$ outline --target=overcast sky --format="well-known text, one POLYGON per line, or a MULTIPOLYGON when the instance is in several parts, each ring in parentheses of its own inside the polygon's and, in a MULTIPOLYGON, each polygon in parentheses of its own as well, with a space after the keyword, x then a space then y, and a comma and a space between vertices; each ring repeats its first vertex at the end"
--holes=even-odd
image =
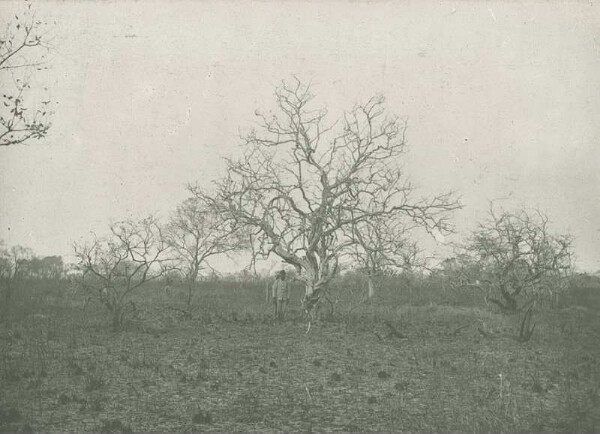
MULTIPOLYGON (((274 86, 293 75, 312 81, 318 104, 326 105, 332 117, 375 94, 384 94, 389 110, 408 120, 409 153, 405 163, 407 172, 424 194, 452 189, 459 191, 465 208, 456 214, 458 240, 484 216, 491 198, 506 208, 537 206, 548 213, 556 231, 573 233, 579 268, 592 271, 600 269, 600 6, 592 2, 476 2, 236 2, 33 2, 39 16, 48 20, 54 49, 50 54, 51 70, 36 77, 49 87, 50 97, 57 103, 51 131, 43 143, 0 149, 0 240, 33 248, 39 255, 71 255, 73 242, 89 237, 90 231, 105 233, 109 221, 155 213, 165 217, 186 196, 185 183, 199 180, 207 183, 219 176, 224 167, 221 157, 239 154, 238 131, 251 125, 255 108, 272 108, 274 86)), ((8 17, 23 4, 1 2, 0 17, 8 17)))

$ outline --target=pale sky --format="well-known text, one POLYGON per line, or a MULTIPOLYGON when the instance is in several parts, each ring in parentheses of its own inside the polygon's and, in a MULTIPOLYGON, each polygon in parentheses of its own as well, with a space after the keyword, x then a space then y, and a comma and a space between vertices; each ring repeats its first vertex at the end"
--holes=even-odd
MULTIPOLYGON (((50 22, 54 48, 49 57, 52 69, 37 76, 57 103, 51 131, 43 143, 0 148, 0 240, 30 247, 39 255, 71 255, 73 242, 88 238, 91 231, 104 234, 110 221, 156 213, 164 218, 186 196, 185 185, 198 180, 207 183, 219 176, 224 167, 221 157, 239 154, 238 131, 252 125, 254 110, 272 108, 274 86, 293 75, 312 81, 318 104, 327 105, 332 118, 374 94, 384 94, 390 111, 408 120, 406 171, 425 195, 450 189, 459 191, 465 208, 456 214, 457 235, 450 239, 459 240, 484 216, 491 198, 506 208, 537 207, 547 212, 556 231, 574 234, 578 268, 591 271, 600 270, 600 7, 597 2, 361 2, 226 1, 166 2, 32 2, 39 16, 50 22)), ((0 17, 10 17, 23 3, 1 2, 0 17)))

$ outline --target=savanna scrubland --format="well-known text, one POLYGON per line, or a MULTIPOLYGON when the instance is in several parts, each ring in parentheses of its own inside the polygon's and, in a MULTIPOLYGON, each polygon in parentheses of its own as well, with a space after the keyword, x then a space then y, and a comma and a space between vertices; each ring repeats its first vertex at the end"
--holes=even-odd
MULTIPOLYGON (((487 219, 455 245, 453 255, 433 265, 425 259, 414 233, 421 231, 440 241, 454 234, 453 212, 462 207, 457 192, 449 191, 422 197, 403 169, 407 123, 385 105, 385 98, 378 94, 331 119, 326 108, 316 105, 311 86, 295 77, 275 88, 275 106, 255 113, 256 129, 242 132, 243 157, 227 159, 221 179, 188 184, 189 198, 176 207, 166 224, 153 216, 110 223, 108 233, 74 245, 77 266, 66 269, 60 256, 37 257, 21 245, 0 248, 0 431, 81 432, 215 431, 600 432, 599 391, 600 278, 574 271, 571 236, 553 233, 548 216, 539 210, 503 210, 491 202, 487 219), (292 297, 284 320, 275 320, 267 291, 272 279, 249 272, 259 259, 280 258, 291 273, 292 297), (253 261, 244 274, 217 277, 209 264, 212 257, 242 252, 250 253, 253 261)), ((30 77, 46 69, 47 25, 27 3, 24 12, 11 16, 0 44, 0 74, 11 82, 0 97, 0 146, 10 148, 46 138, 58 104, 30 77)))
POLYGON ((120 332, 113 331, 105 307, 96 299, 75 289, 64 280, 28 280, 19 283, 9 316, 0 327, 0 383, 0 427, 2 431, 327 431, 596 432, 600 429, 598 347, 600 331, 598 279, 579 275, 558 299, 539 301, 534 318, 536 331, 528 342, 517 342, 523 312, 508 315, 487 306, 479 288, 453 287, 445 276, 405 275, 385 277, 371 301, 366 298, 367 280, 352 273, 333 281, 330 304, 325 302, 309 334, 300 304, 304 288, 294 285, 289 313, 283 322, 273 320, 272 308, 265 300, 265 279, 222 279, 197 283, 192 319, 185 318, 187 288, 156 281, 134 295, 135 308, 120 332))

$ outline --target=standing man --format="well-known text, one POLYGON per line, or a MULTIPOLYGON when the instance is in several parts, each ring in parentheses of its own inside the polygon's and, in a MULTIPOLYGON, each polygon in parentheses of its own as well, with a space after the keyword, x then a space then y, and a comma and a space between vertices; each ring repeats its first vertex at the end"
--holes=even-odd
POLYGON ((277 319, 283 320, 287 306, 289 302, 290 295, 290 291, 288 282, 286 279, 286 274, 284 270, 280 270, 277 274, 274 282, 272 288, 272 300, 274 307, 274 312, 277 319))

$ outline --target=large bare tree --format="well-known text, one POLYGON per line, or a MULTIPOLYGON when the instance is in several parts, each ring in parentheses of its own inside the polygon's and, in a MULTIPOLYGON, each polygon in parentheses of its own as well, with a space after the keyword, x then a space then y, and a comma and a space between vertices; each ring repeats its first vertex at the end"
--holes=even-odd
POLYGON ((187 309, 184 313, 189 319, 192 314, 191 310, 194 288, 200 272, 206 268, 210 268, 208 261, 211 257, 225 254, 240 249, 243 245, 237 227, 233 221, 221 219, 216 210, 202 196, 198 197, 194 196, 185 200, 177 207, 166 228, 165 235, 167 243, 171 248, 174 258, 175 267, 183 274, 187 287, 187 297, 186 301, 187 309))
POLYGON ((46 69, 45 56, 49 48, 47 34, 44 28, 44 23, 37 18, 29 2, 25 11, 10 17, 10 21, 0 23, 4 27, 4 31, 0 33, 0 82, 2 82, 2 90, 0 96, 0 146, 6 146, 18 144, 27 144, 32 140, 44 138, 50 127, 50 118, 53 110, 51 101, 39 98, 40 92, 36 92, 38 100, 32 91, 33 77, 34 72, 46 69))
POLYGON ((277 111, 267 114, 256 112, 260 127, 244 136, 245 150, 243 158, 227 160, 227 173, 218 183, 215 200, 223 216, 255 229, 257 252, 266 255, 273 253, 295 267, 306 288, 302 303, 309 317, 337 270, 339 257, 358 242, 353 230, 368 220, 379 218, 408 220, 431 231, 448 231, 450 211, 460 207, 449 192, 427 199, 414 198, 414 187, 405 177, 399 163, 406 146, 405 138, 406 126, 402 120, 386 112, 383 97, 375 97, 345 113, 337 122, 328 123, 326 109, 312 109, 313 96, 308 85, 296 80, 291 84, 284 82, 275 92, 277 111))
POLYGON ((462 250, 463 263, 470 264, 469 269, 478 270, 478 285, 483 286, 490 295, 486 298, 505 312, 515 312, 518 308, 519 297, 523 295, 534 297, 559 285, 572 272, 572 238, 568 235, 556 235, 550 232, 548 216, 538 210, 528 212, 524 210, 513 212, 494 208, 492 203, 489 210, 488 217, 472 234, 467 244, 462 250))
POLYGON ((170 269, 167 265, 170 261, 166 256, 168 245, 165 241, 160 224, 154 217, 148 217, 139 221, 128 220, 111 224, 109 237, 105 238, 94 237, 92 241, 87 243, 74 245, 75 254, 79 261, 79 267, 83 270, 82 283, 83 289, 91 292, 101 301, 111 314, 113 328, 118 331, 123 325, 127 315, 135 307, 131 300, 131 294, 147 282, 157 279, 170 269))

